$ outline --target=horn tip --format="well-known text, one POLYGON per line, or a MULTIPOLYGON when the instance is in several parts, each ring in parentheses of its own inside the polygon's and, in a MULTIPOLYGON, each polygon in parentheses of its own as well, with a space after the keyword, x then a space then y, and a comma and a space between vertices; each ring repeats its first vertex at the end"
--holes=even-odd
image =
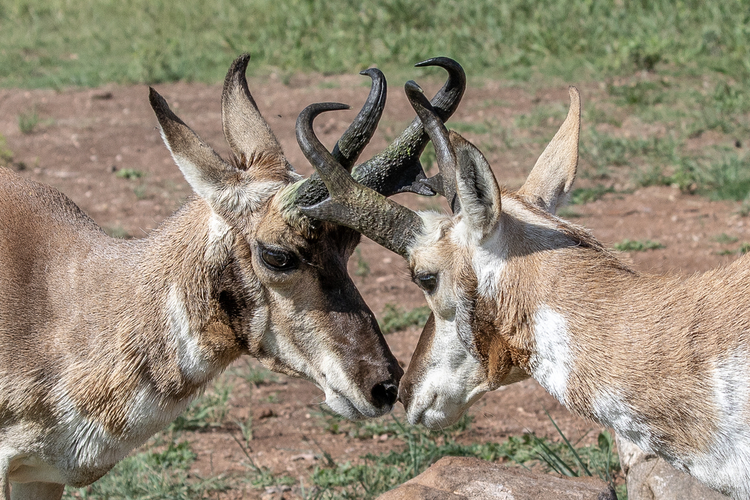
POLYGON ((423 89, 413 80, 410 80, 405 83, 405 88, 407 92, 413 92, 424 93, 423 89))
POLYGON ((370 76, 371 78, 375 78, 375 76, 379 76, 383 72, 381 70, 375 67, 371 67, 373 68, 368 68, 359 72, 360 75, 366 76, 370 76))
POLYGON ((453 59, 447 57, 441 56, 433 57, 415 64, 415 67, 419 67, 436 66, 441 67, 447 69, 462 69, 459 63, 453 59))

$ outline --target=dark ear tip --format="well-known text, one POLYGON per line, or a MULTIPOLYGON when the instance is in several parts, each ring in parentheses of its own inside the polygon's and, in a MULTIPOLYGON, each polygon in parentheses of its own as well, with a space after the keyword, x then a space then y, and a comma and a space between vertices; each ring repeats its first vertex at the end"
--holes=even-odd
POLYGON ((224 90, 226 91, 230 85, 245 85, 245 75, 250 58, 251 57, 249 53, 243 53, 233 61, 225 77, 224 90))
POLYGON ((149 87, 149 100, 150 104, 155 111, 158 109, 164 109, 169 110, 169 107, 166 101, 153 87, 149 87))
POLYGON ((249 53, 243 53, 236 58, 232 63, 230 71, 234 73, 235 72, 245 71, 251 57, 249 53))

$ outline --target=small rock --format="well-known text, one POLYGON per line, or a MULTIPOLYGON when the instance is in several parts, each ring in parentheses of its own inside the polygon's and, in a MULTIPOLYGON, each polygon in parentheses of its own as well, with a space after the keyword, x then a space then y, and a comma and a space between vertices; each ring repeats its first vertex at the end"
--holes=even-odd
POLYGON ((469 457, 444 457, 419 476, 380 496, 377 500, 571 500, 615 500, 616 496, 609 486, 597 478, 565 478, 555 475, 539 473, 517 467, 510 467, 469 457))

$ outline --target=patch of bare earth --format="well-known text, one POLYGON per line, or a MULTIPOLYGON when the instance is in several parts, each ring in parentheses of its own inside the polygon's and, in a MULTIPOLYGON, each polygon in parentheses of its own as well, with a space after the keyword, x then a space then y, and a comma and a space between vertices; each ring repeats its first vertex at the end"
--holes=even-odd
MULTIPOLYGON (((178 207, 191 192, 162 143, 148 102, 146 86, 109 86, 104 88, 63 91, 0 90, 0 131, 14 155, 13 167, 25 176, 59 188, 109 232, 141 238, 178 207), (39 121, 32 134, 21 134, 17 116, 34 111, 39 121), (115 175, 128 168, 144 173, 142 177, 129 179, 115 175)), ((280 376, 254 387, 235 374, 246 371, 248 360, 240 360, 224 378, 232 385, 228 415, 220 427, 186 435, 198 457, 192 472, 202 476, 223 474, 249 476, 248 459, 235 438, 241 439, 237 421, 252 423, 252 439, 247 450, 255 463, 309 486, 309 474, 327 452, 335 462, 355 461, 366 453, 380 454, 404 445, 386 434, 363 439, 333 432, 318 408, 324 395, 310 383, 280 376)), ((641 189, 631 194, 611 194, 596 202, 571 208, 578 223, 587 227, 609 247, 624 239, 657 241, 666 246, 662 249, 622 255, 639 270, 687 275, 732 261, 738 254, 721 255, 750 240, 748 220, 736 214, 737 204, 689 196, 669 187, 641 189)), ((471 410, 473 424, 459 439, 464 442, 502 441, 509 435, 530 431, 556 439, 556 432, 545 414, 546 409, 573 442, 590 431, 584 442, 594 440, 600 427, 570 414, 531 379, 486 395, 471 410)), ((295 143, 294 124, 299 111, 314 101, 337 101, 351 104, 355 110, 363 103, 369 88, 367 79, 357 76, 299 78, 286 85, 274 80, 250 81, 251 91, 294 166, 305 175, 311 172, 295 143)), ((540 101, 567 106, 567 89, 561 86, 530 94, 527 90, 488 83, 480 88, 470 87, 453 121, 496 124, 497 128, 512 129, 515 116, 527 113, 540 101)), ((361 254, 371 270, 367 276, 354 276, 355 282, 377 315, 390 302, 407 310, 425 303, 420 291, 409 280, 403 260, 366 239, 361 245, 361 254)), ((176 113, 223 155, 228 151, 221 132, 219 85, 177 83, 157 86, 176 113)), ((516 142, 528 141, 523 147, 506 147, 499 136, 467 136, 484 149, 501 183, 518 188, 543 146, 526 131, 514 131, 516 142)), ((380 151, 414 116, 397 82, 393 82, 382 124, 363 158, 380 151)), ((352 111, 324 114, 317 120, 316 131, 330 148, 356 113, 352 111)), ((386 336, 400 362, 406 367, 420 331, 414 328, 386 336)), ((297 498, 300 489, 273 493, 241 482, 238 488, 220 494, 220 498, 297 498)), ((414 208, 439 207, 439 201, 399 195, 398 200, 414 208)), ((583 107, 598 88, 582 89, 583 107)), ((424 82, 429 94, 438 89, 440 79, 424 82)), ((357 264, 353 258, 349 268, 353 277, 357 264)), ((394 414, 403 419, 400 406, 394 414)))

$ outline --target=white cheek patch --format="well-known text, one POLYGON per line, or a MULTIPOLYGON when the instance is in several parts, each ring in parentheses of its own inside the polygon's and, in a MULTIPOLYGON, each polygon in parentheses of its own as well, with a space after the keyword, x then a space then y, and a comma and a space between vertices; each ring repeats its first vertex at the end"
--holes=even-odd
POLYGON ((432 345, 427 357, 423 374, 413 389, 412 399, 408 409, 408 418, 411 424, 421 423, 430 428, 444 427, 455 422, 467 408, 489 389, 484 368, 481 364, 464 346, 460 339, 456 320, 448 321, 436 317, 435 331, 432 345))
MULTIPOLYGON (((278 326, 268 322, 268 327, 263 336, 264 352, 277 363, 276 369, 291 375, 302 377, 312 382, 325 393, 327 405, 335 412, 351 420, 379 417, 392 409, 388 404, 378 409, 369 402, 361 387, 346 372, 346 363, 334 352, 330 352, 321 341, 322 332, 318 332, 319 328, 304 314, 290 315, 289 330, 279 331, 278 326)), ((276 302, 277 308, 284 309, 285 300, 281 299, 276 302)), ((288 308, 293 309, 292 305, 287 304, 288 308)))
POLYGON ((573 365, 573 356, 570 337, 565 317, 543 304, 533 315, 533 335, 535 343, 534 351, 529 362, 532 375, 548 392, 564 405, 566 404, 566 395, 569 376, 573 365))

